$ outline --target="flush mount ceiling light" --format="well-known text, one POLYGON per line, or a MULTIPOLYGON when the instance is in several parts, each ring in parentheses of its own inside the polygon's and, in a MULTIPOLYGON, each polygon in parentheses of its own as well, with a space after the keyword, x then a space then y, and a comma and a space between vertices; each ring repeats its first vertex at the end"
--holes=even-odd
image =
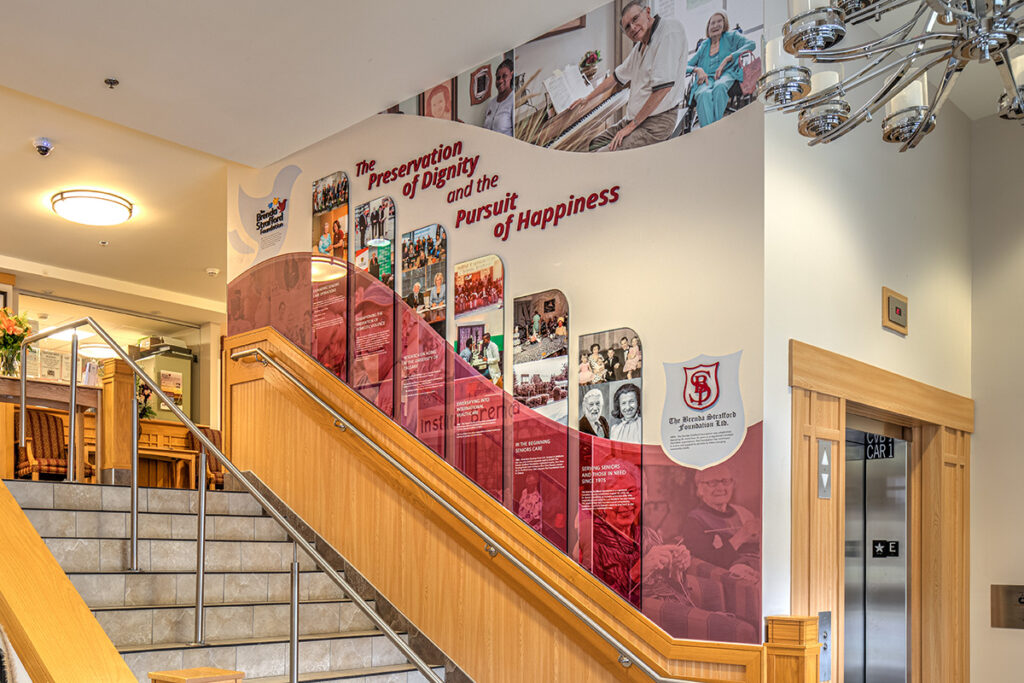
POLYGON ((79 355, 88 358, 100 360, 114 358, 118 357, 116 353, 105 343, 93 343, 79 346, 79 355))
POLYGON ((120 196, 105 191, 77 189, 58 192, 51 197, 51 206, 55 213, 69 221, 87 225, 116 225, 126 221, 132 216, 133 206, 130 201, 120 196))

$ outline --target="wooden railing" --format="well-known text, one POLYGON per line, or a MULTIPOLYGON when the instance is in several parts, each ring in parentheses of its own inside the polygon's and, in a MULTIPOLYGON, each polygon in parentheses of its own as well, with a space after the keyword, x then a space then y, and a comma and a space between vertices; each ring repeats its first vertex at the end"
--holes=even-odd
POLYGON ((542 539, 510 512, 269 327, 230 337, 225 343, 223 420, 226 444, 239 468, 252 470, 314 528, 476 681, 551 681, 650 680, 634 668, 622 668, 615 651, 527 577, 499 558, 491 560, 479 538, 393 469, 357 437, 336 427, 327 415, 280 374, 259 364, 228 361, 233 352, 257 346, 269 353, 311 389, 451 503, 618 640, 628 644, 660 673, 693 681, 762 683, 765 669, 763 646, 674 640, 572 560, 542 539))
POLYGON ((19 658, 34 682, 94 681, 115 682, 136 680, 120 655, 7 488, 0 482, 0 615, 0 620, 19 658))

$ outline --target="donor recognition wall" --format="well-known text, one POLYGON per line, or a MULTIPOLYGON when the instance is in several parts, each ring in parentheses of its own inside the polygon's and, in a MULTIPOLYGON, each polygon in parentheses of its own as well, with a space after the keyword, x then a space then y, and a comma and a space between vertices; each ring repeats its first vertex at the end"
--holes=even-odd
POLYGON ((270 324, 518 516, 524 524, 585 567, 611 590, 675 637, 759 643, 761 616, 763 202, 738 200, 763 191, 762 120, 748 104, 760 69, 761 4, 685 3, 669 0, 647 4, 613 2, 438 85, 267 170, 231 170, 239 198, 229 222, 229 333, 270 324))

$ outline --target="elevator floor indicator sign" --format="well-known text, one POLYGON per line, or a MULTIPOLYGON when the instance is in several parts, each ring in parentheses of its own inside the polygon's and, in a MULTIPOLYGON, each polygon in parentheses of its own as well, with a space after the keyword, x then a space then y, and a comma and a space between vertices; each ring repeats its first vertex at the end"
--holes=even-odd
POLYGON ((872 558, 878 558, 899 557, 899 541, 887 540, 874 540, 872 543, 872 558))
POLYGON ((865 460, 895 459, 895 439, 869 433, 865 435, 865 460))

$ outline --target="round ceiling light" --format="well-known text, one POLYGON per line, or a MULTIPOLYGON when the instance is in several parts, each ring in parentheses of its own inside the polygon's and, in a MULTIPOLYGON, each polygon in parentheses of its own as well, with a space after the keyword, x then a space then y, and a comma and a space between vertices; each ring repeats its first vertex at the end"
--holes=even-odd
POLYGON ((133 206, 129 200, 108 192, 93 190, 77 189, 58 192, 51 197, 51 205, 55 213, 69 221, 87 225, 116 225, 126 221, 132 216, 133 206))
POLYGON ((84 344, 79 347, 79 354, 84 357, 100 360, 104 359, 117 358, 118 354, 110 347, 105 343, 94 343, 92 344, 84 344))

